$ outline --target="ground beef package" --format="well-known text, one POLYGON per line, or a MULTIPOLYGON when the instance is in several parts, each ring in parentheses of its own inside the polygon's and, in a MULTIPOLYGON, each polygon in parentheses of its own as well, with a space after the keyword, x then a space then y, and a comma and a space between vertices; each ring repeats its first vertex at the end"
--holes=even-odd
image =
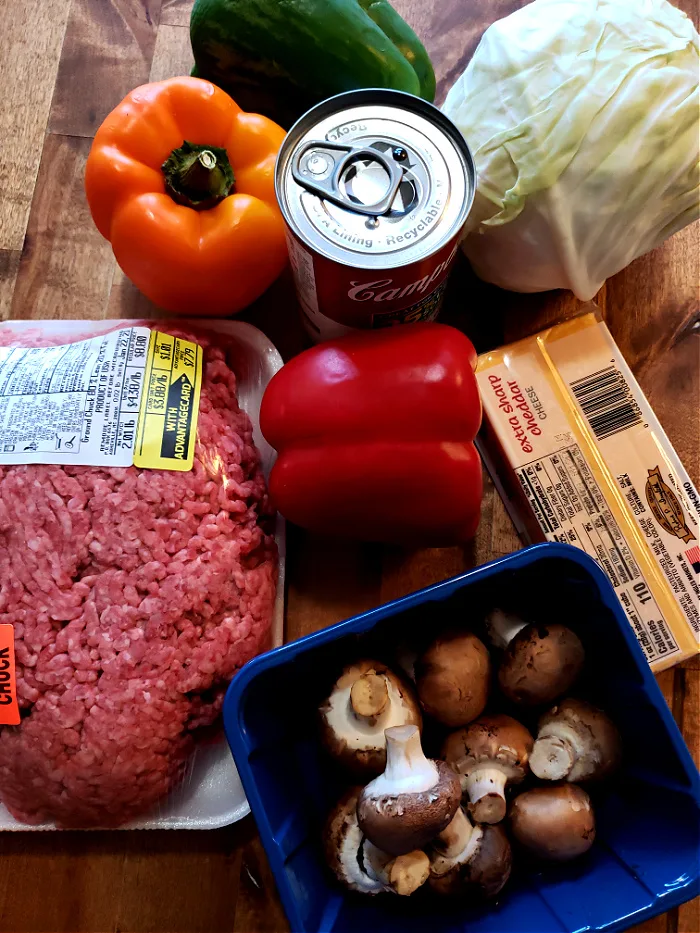
POLYGON ((238 405, 234 351, 221 333, 162 322, 80 323, 70 322, 64 340, 56 337, 57 321, 46 327, 0 326, 0 626, 13 626, 19 725, 0 725, 0 801, 17 820, 27 824, 52 823, 60 827, 119 826, 149 811, 182 781, 198 738, 218 719, 227 683, 244 663, 269 645, 277 575, 277 554, 263 471, 250 419, 238 405), (199 385, 174 370, 156 371, 150 329, 157 327, 165 346, 185 347, 200 360, 199 385), (133 465, 145 407, 154 406, 152 431, 162 430, 155 457, 181 457, 174 470, 133 465), (87 348, 77 352, 74 341, 102 337, 110 328, 128 350, 87 348), (77 448, 92 458, 91 447, 131 461, 132 465, 76 464, 77 448), (16 349, 68 344, 74 349, 42 357, 38 368, 16 349), (136 331, 149 350, 136 368, 130 369, 136 331), (117 399, 111 423, 96 424, 110 397, 117 399), (182 468, 190 430, 192 468, 182 468))

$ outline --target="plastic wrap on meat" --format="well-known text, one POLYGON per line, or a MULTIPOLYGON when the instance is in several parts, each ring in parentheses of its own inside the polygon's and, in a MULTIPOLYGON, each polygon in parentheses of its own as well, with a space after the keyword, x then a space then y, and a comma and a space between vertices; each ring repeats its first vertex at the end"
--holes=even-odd
POLYGON ((0 622, 14 624, 21 725, 0 728, 0 799, 18 820, 34 824, 50 820, 63 827, 114 826, 136 817, 164 797, 183 776, 198 730, 217 719, 227 683, 245 662, 268 646, 276 581, 276 550, 271 533, 272 517, 249 418, 237 405, 235 378, 222 352, 205 337, 186 335, 204 346, 204 366, 194 466, 190 472, 80 466, 0 466, 0 622))

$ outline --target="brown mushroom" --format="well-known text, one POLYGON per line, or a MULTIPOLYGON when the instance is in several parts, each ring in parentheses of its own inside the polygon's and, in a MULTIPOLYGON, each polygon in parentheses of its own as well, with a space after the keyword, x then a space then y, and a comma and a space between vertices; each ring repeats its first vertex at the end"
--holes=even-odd
POLYGON ((616 727, 603 711, 582 700, 569 698, 560 702, 540 719, 537 736, 530 758, 530 768, 537 777, 546 780, 565 780, 571 782, 602 779, 608 776, 618 767, 621 756, 621 741, 616 727))
POLYGON ((531 852, 544 859, 563 861, 574 858, 588 851, 595 839, 595 818, 590 799, 584 790, 574 784, 560 784, 534 788, 521 794, 513 801, 510 811, 510 825, 515 839, 531 852))
POLYGON ((391 726, 410 724, 422 727, 420 708, 412 688, 408 681, 377 661, 366 659, 346 667, 336 682, 330 695, 320 708, 321 736, 324 745, 333 758, 358 778, 368 778, 382 773, 386 763, 386 745, 384 731, 391 726))
POLYGON ((341 798, 331 812, 327 820, 323 837, 326 861, 340 883, 351 890, 362 893, 374 895, 386 890, 385 884, 367 874, 358 856, 362 848, 363 836, 358 824, 356 810, 360 788, 352 788, 341 798))
POLYGON ((378 849, 363 836, 357 820, 357 802, 361 788, 352 788, 339 801, 329 816, 324 834, 324 845, 327 862, 337 879, 350 890, 372 895, 385 892, 408 896, 426 881, 429 875, 429 859, 424 852, 418 851, 395 857, 378 849))
POLYGON ((386 729, 387 763, 385 771, 366 786, 361 793, 358 801, 357 812, 360 828, 370 841, 381 849, 394 855, 401 855, 424 846, 449 824, 460 802, 461 789, 458 777, 446 762, 428 760, 422 751, 419 731, 413 724, 386 729))
POLYGON ((436 894, 455 896, 477 901, 493 897, 500 892, 510 875, 512 861, 511 848, 505 833, 500 826, 484 825, 473 826, 461 806, 449 826, 434 840, 430 864, 429 886, 436 894))
POLYGON ((552 702, 570 689, 580 673, 585 659, 584 650, 579 638, 571 629, 559 624, 533 624, 522 627, 509 641, 502 657, 498 672, 498 683, 503 693, 515 703, 531 706, 552 702))
POLYGON ((473 819, 480 823, 498 823, 506 814, 505 786, 509 784, 520 783, 526 775, 528 760, 533 744, 533 739, 527 729, 510 716, 499 714, 492 714, 480 718, 467 727, 456 731, 447 736, 443 745, 442 756, 460 776, 462 788, 470 800, 468 808, 473 819))
POLYGON ((416 686, 421 704, 426 713, 445 725, 454 727, 466 724, 480 715, 486 706, 490 677, 490 657, 487 649, 477 636, 470 632, 447 634, 436 639, 418 659, 415 665, 416 686))

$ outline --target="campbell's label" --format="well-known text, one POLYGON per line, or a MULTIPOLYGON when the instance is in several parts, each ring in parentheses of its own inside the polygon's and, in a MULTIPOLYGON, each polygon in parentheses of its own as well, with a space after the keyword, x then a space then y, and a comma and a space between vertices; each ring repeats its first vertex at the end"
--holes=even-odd
POLYGON ((275 166, 275 190, 287 228, 287 240, 303 321, 313 340, 320 341, 354 331, 431 320, 437 318, 463 229, 472 206, 477 177, 472 156, 460 130, 438 110, 418 98, 382 89, 364 89, 339 95, 314 107, 295 124, 283 142, 275 166))
POLYGON ((330 339, 358 329, 380 328, 399 324, 435 320, 442 304, 449 274, 459 247, 459 236, 455 237, 433 255, 423 260, 401 267, 382 270, 357 269, 342 265, 310 251, 289 232, 287 238, 291 264, 305 327, 316 341, 330 339))

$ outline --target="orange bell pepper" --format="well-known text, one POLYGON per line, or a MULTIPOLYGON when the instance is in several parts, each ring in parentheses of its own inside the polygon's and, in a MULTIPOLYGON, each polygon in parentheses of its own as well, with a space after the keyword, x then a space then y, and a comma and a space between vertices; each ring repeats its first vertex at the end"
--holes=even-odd
POLYGON ((85 181, 88 203, 98 230, 109 240, 121 269, 148 298, 169 312, 223 316, 237 312, 258 297, 281 272, 287 260, 284 225, 274 193, 274 164, 285 132, 264 116, 243 112, 228 95, 207 81, 189 77, 178 77, 136 88, 113 110, 97 132, 87 162, 85 181))

